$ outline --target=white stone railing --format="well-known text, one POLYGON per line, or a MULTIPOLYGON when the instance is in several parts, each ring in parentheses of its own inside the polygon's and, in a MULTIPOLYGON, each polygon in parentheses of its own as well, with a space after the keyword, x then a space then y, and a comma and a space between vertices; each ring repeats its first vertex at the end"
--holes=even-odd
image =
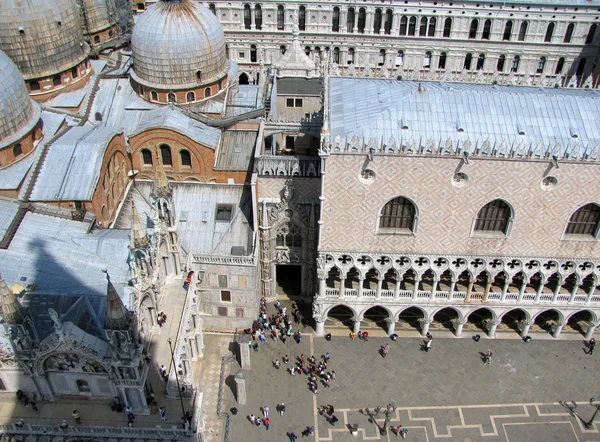
POLYGON ((0 425, 0 434, 9 440, 25 440, 28 436, 32 436, 37 440, 37 436, 45 438, 49 440, 53 437, 58 437, 65 440, 95 440, 99 439, 110 440, 166 440, 189 441, 195 440, 195 432, 190 430, 178 429, 131 427, 87 426, 69 426, 64 429, 57 425, 30 425, 26 424, 21 427, 11 424, 0 425))
POLYGON ((371 289, 363 289, 362 294, 363 297, 376 297, 376 292, 378 291, 371 289))
POLYGON ((192 263, 203 264, 220 264, 231 265, 252 266, 256 266, 256 260, 253 255, 249 256, 220 256, 212 255, 192 254, 192 263))
POLYGON ((321 168, 321 162, 320 158, 297 156, 262 156, 256 159, 255 166, 255 172, 262 176, 288 176, 311 177, 321 177, 320 166, 321 168))

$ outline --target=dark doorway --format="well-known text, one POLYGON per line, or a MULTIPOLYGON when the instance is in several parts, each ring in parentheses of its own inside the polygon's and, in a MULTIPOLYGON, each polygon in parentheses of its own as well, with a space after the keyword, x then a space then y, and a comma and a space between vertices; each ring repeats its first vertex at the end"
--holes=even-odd
POLYGON ((239 84, 242 85, 248 85, 249 83, 249 78, 247 74, 245 73, 241 73, 239 77, 239 84))
POLYGON ((301 296, 302 282, 302 267, 299 265, 276 265, 276 291, 278 296, 297 297, 301 296))

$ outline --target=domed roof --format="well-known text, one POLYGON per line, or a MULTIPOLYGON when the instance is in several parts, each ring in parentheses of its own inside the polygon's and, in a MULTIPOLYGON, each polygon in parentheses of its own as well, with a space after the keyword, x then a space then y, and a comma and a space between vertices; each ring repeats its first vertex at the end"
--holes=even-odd
POLYGON ((80 6, 80 12, 84 27, 86 33, 95 33, 109 28, 118 23, 118 8, 115 0, 77 0, 77 2, 80 6))
POLYGON ((74 0, 0 0, 0 47, 15 63, 26 79, 47 77, 71 68, 86 59, 88 48, 83 42, 83 32, 79 9, 74 0))
POLYGON ((17 141, 21 138, 35 126, 39 120, 40 114, 40 107, 30 99, 23 79, 16 66, 8 57, 4 52, 0 51, 0 89, 0 148, 4 147, 17 141))
POLYGON ((148 8, 144 14, 137 19, 132 33, 133 79, 137 82, 148 87, 182 89, 195 87, 214 82, 226 75, 229 65, 226 55, 224 34, 222 28, 215 15, 206 8, 191 0, 162 0, 148 8))

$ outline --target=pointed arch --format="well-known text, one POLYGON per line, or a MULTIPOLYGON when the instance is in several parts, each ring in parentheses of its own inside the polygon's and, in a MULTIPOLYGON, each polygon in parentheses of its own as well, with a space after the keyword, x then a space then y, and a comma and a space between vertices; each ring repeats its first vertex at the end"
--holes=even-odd
POLYGON ((514 213, 512 207, 505 201, 501 199, 496 199, 487 204, 479 210, 474 222, 473 229, 473 233, 478 232, 494 232, 501 233, 507 236, 509 235, 514 217, 514 213))
POLYGON ((387 202, 382 208, 379 213, 378 222, 378 231, 381 233, 409 233, 416 234, 418 217, 418 209, 415 203, 411 200, 405 197, 399 196, 387 202))
POLYGON ((576 210, 571 216, 567 224, 565 231, 565 236, 588 236, 598 239, 600 219, 600 207, 595 203, 591 203, 583 206, 576 210))

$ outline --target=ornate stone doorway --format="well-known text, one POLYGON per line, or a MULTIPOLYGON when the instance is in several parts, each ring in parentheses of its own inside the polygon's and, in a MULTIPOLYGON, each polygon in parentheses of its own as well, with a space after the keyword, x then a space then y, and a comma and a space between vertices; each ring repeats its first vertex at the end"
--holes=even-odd
POLYGON ((276 276, 276 293, 278 297, 286 297, 290 299, 296 299, 302 296, 303 291, 302 265, 282 264, 278 264, 275 266, 276 276))

